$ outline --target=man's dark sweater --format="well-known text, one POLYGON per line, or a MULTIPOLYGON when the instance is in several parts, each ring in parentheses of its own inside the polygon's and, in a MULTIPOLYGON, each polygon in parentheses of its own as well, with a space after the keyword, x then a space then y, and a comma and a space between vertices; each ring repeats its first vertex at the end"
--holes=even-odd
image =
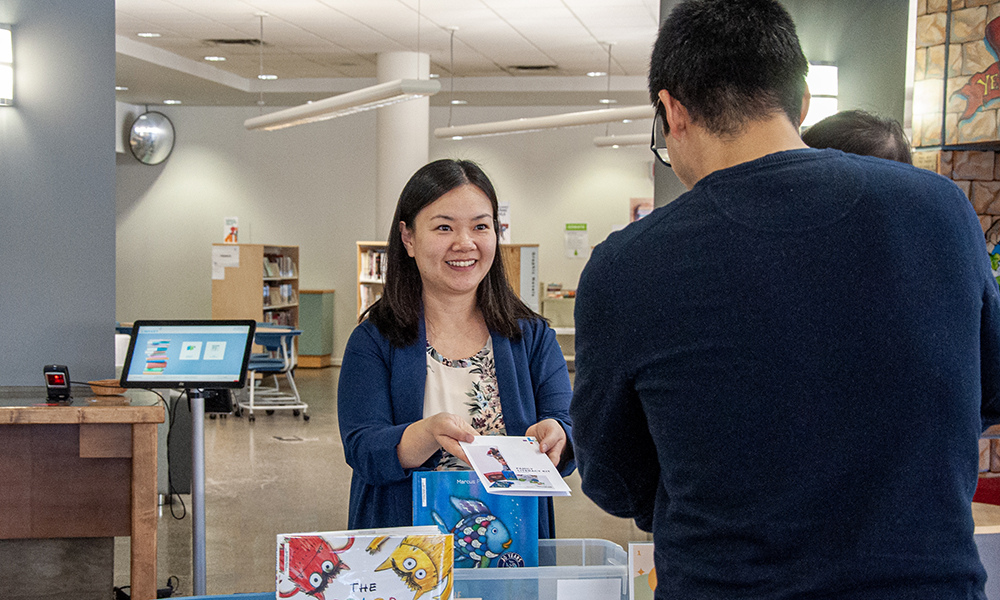
POLYGON ((575 448, 585 493, 606 510, 654 532, 658 599, 745 598, 983 598, 984 572, 975 547, 970 505, 977 481, 977 440, 984 426, 1000 420, 1000 305, 980 226, 967 198, 947 179, 900 163, 812 149, 783 152, 708 175, 689 192, 598 245, 581 279, 576 307, 576 380, 572 409, 575 448))

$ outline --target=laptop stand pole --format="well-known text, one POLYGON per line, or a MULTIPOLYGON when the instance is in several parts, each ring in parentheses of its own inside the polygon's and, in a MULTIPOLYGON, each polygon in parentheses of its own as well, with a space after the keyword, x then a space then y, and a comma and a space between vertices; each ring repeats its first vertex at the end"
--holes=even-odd
POLYGON ((205 489, 204 430, 205 401, 201 389, 189 389, 187 392, 190 403, 192 419, 192 507, 193 531, 192 546, 193 568, 193 593, 197 596, 206 595, 206 550, 204 493, 205 489))

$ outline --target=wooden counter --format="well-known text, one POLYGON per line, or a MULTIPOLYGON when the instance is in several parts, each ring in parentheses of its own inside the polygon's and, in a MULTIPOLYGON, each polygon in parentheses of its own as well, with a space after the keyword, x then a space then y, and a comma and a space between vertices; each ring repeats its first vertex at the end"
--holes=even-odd
POLYGON ((69 405, 34 405, 45 400, 43 390, 40 394, 22 393, 0 393, 0 507, 0 539, 131 537, 131 593, 135 600, 156 599, 157 478, 157 424, 164 421, 164 409, 147 398, 130 400, 123 396, 80 399, 69 405))

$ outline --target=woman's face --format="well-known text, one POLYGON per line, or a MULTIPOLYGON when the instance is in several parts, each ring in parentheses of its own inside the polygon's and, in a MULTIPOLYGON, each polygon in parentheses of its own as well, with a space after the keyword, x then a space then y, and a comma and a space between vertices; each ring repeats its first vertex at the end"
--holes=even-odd
POLYGON ((450 191, 422 209, 413 220, 412 228, 407 228, 403 222, 399 223, 402 240, 409 256, 414 258, 421 276, 424 293, 439 297, 474 294, 491 267, 496 253, 496 234, 493 224, 494 216, 490 199, 476 186, 467 184, 450 191))

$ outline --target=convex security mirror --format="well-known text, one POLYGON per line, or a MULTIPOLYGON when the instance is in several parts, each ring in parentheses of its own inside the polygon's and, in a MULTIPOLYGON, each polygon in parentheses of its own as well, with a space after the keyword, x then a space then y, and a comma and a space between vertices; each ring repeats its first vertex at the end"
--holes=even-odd
POLYGON ((155 111, 150 111, 144 113, 137 118, 130 129, 129 140, 130 149, 134 157, 141 162, 148 165, 156 165, 165 161, 173 149, 175 137, 175 132, 172 123, 166 115, 155 111))

